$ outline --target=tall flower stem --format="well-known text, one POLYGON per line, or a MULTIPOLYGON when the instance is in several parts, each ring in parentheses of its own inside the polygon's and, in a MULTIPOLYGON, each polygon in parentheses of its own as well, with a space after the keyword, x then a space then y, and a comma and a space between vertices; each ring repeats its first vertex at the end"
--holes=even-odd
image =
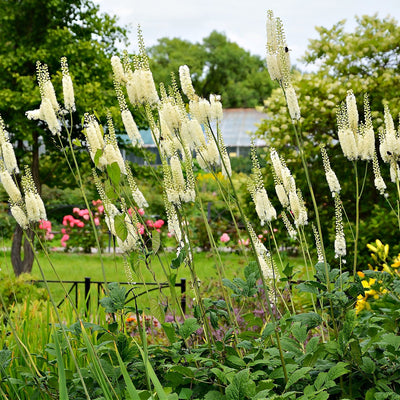
MULTIPOLYGON (((73 122, 72 118, 72 114, 70 114, 70 121, 71 129, 68 129, 64 119, 63 121, 65 129, 67 133, 68 142, 76 173, 74 171, 69 161, 68 156, 62 143, 60 139, 60 141, 63 151, 64 155, 66 159, 70 169, 74 176, 77 182, 79 187, 87 209, 89 210, 90 206, 84 189, 85 187, 82 178, 77 160, 75 154, 73 150, 73 145, 71 137, 73 122)), ((102 254, 100 243, 96 227, 92 213, 89 213, 92 228, 95 238, 101 265, 104 282, 107 282, 104 264, 102 254)), ((109 291, 106 284, 106 291, 109 291)))
MULTIPOLYGON (((254 241, 249 229, 247 222, 248 221, 244 214, 243 210, 239 201, 239 198, 231 177, 228 173, 227 175, 233 194, 233 198, 238 208, 241 218, 245 223, 246 228, 253 252, 256 256, 256 259, 263 286, 265 293, 267 308, 273 322, 275 326, 275 331, 274 331, 280 356, 280 358, 284 375, 285 381, 286 383, 288 380, 288 375, 286 365, 284 358, 283 351, 280 340, 278 328, 276 322, 276 318, 274 313, 272 309, 271 303, 268 294, 269 290, 266 284, 260 262, 259 257, 257 257, 257 253, 254 241)), ((213 130, 210 123, 209 128, 210 130, 219 152, 223 166, 227 170, 221 148, 213 130)))

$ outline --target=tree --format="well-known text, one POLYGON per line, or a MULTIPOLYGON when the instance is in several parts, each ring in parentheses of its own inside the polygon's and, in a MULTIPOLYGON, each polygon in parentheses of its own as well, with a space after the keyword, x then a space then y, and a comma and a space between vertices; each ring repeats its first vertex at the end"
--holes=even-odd
MULTIPOLYGON (((40 97, 35 75, 36 61, 40 60, 48 65, 50 73, 56 74, 53 78, 56 90, 60 88, 61 77, 60 68, 60 58, 65 55, 69 60, 74 82, 75 93, 80 103, 85 105, 85 109, 78 108, 79 115, 91 110, 104 111, 108 100, 114 97, 109 59, 111 54, 116 52, 116 41, 126 41, 126 30, 118 26, 116 18, 105 14, 99 14, 99 8, 89 0, 73 0, 69 1, 57 0, 0 0, 0 86, 0 113, 7 125, 7 129, 11 134, 11 139, 15 144, 17 156, 22 163, 30 164, 34 180, 39 190, 41 181, 39 165, 39 147, 42 140, 46 146, 47 151, 53 151, 55 156, 60 153, 53 145, 53 137, 40 122, 26 120, 25 111, 37 108, 40 103, 40 97)), ((24 260, 21 256, 22 238, 23 232, 17 224, 13 239, 12 252, 12 262, 16 275, 32 271, 33 255, 28 243, 24 244, 24 260)), ((74 129, 79 136, 82 127, 77 124, 74 129)))
POLYGON ((224 108, 253 107, 263 104, 263 99, 270 95, 273 85, 265 71, 265 63, 259 56, 251 54, 235 43, 230 41, 224 34, 214 31, 200 43, 192 43, 184 40, 163 38, 159 39, 159 43, 149 49, 149 55, 154 76, 156 81, 171 82, 169 76, 171 72, 176 74, 180 65, 186 64, 190 69, 194 88, 199 95, 206 98, 211 94, 220 94, 224 108))
MULTIPOLYGON (((359 103, 359 109, 362 109, 363 95, 367 90, 372 108, 372 116, 377 128, 382 122, 383 100, 388 102, 393 115, 398 115, 400 108, 399 102, 400 76, 400 49, 398 45, 400 38, 400 28, 393 18, 380 19, 375 15, 356 18, 358 24, 354 32, 344 32, 345 21, 340 21, 330 29, 316 27, 321 37, 310 41, 304 60, 319 67, 317 72, 302 74, 298 71, 294 71, 292 78, 299 100, 302 115, 301 127, 305 141, 306 151, 312 158, 318 150, 318 144, 325 143, 333 146, 338 143, 336 119, 336 107, 345 100, 347 91, 352 89, 359 103)), ((256 134, 265 138, 269 144, 284 150, 287 157, 291 158, 298 155, 295 143, 292 139, 291 121, 286 109, 282 91, 277 88, 265 102, 266 117, 256 134)))
MULTIPOLYGON (((330 29, 317 27, 320 37, 310 41, 304 60, 317 66, 317 72, 303 74, 293 70, 292 79, 299 101, 302 117, 298 126, 301 130, 304 148, 311 172, 311 177, 318 200, 318 204, 327 204, 331 200, 324 175, 320 154, 320 144, 327 145, 332 167, 337 174, 344 193, 343 198, 354 199, 354 186, 348 176, 354 172, 351 163, 344 165, 342 152, 338 143, 336 109, 345 99, 348 90, 352 89, 356 97, 361 118, 362 120, 363 100, 364 94, 368 92, 375 132, 383 125, 383 101, 388 102, 393 116, 398 117, 400 110, 400 49, 398 45, 400 38, 400 28, 396 20, 390 17, 381 19, 376 15, 357 18, 357 25, 353 33, 344 31, 345 21, 340 21, 330 29)), ((291 121, 281 89, 275 89, 265 103, 266 116, 256 134, 265 139, 268 145, 277 148, 288 163, 292 171, 302 170, 300 159, 291 121)), ((367 201, 361 203, 361 217, 365 223, 372 222, 376 228, 376 208, 372 209, 369 205, 385 201, 373 187, 373 179, 372 168, 368 167, 367 174, 367 185, 362 197, 367 201)), ((346 209, 351 219, 353 215, 353 205, 349 199, 346 209)), ((388 168, 382 168, 382 172, 387 182, 388 168)), ((365 163, 359 163, 364 175, 365 163)), ((377 238, 368 237, 363 241, 374 240, 377 238)), ((302 180, 302 174, 298 174, 297 179, 302 180)), ((327 212, 326 206, 321 212, 327 212)))

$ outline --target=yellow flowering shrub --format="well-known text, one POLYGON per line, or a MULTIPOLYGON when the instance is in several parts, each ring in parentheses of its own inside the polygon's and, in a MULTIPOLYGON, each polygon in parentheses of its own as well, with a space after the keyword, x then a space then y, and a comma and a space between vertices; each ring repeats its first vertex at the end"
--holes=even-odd
MULTIPOLYGON (((372 252, 371 255, 375 265, 368 264, 369 270, 386 273, 394 278, 400 278, 400 253, 395 258, 391 259, 389 253, 389 244, 383 244, 378 238, 375 243, 367 244, 367 248, 372 252)), ((359 294, 355 307, 357 313, 363 310, 371 310, 371 306, 370 301, 377 300, 390 291, 384 286, 383 281, 368 277, 364 272, 358 271, 357 273, 361 281, 361 283, 364 289, 364 296, 359 294)))

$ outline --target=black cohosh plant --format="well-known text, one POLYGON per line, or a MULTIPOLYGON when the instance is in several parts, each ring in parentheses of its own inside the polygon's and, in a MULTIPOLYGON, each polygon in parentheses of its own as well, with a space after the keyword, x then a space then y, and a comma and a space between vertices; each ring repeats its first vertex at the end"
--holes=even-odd
MULTIPOLYGON (((217 94, 205 99, 195 94, 188 66, 179 68, 179 84, 174 77, 171 87, 155 86, 140 29, 139 34, 139 53, 131 58, 126 54, 111 59, 117 103, 121 112, 121 122, 133 145, 140 147, 143 142, 131 111, 134 107, 147 121, 162 162, 162 179, 156 174, 167 217, 169 233, 177 240, 173 258, 164 251, 158 230, 149 230, 138 210, 148 206, 129 165, 120 153, 115 122, 109 113, 104 127, 94 111, 81 117, 84 139, 72 138, 75 104, 72 78, 65 58, 61 61, 64 104, 60 105, 46 65, 38 62, 37 75, 42 100, 38 109, 26 112, 28 118, 44 122, 59 146, 81 191, 87 210, 90 205, 75 152, 87 151, 93 163, 93 180, 104 208, 107 227, 115 239, 119 253, 116 257, 132 286, 127 290, 115 283, 108 285, 101 303, 106 314, 101 324, 85 320, 71 302, 71 321, 65 322, 49 292, 54 315, 46 334, 49 339, 43 356, 27 345, 21 337, 18 321, 7 315, 10 335, 3 338, 4 349, 0 352, 1 394, 13 398, 28 398, 36 387, 42 398, 169 399, 324 399, 399 398, 399 335, 398 322, 399 275, 376 278, 390 286, 374 310, 358 310, 355 305, 366 295, 367 286, 356 271, 364 268, 358 264, 357 254, 360 244, 360 203, 365 181, 359 179, 357 163, 372 162, 377 190, 384 196, 388 192, 380 173, 368 100, 364 101, 364 121, 360 122, 355 98, 351 90, 338 110, 338 138, 344 154, 354 164, 356 221, 351 231, 354 253, 351 272, 346 271, 347 243, 346 215, 340 196, 340 183, 330 165, 327 148, 321 143, 321 155, 335 211, 335 239, 331 243, 325 237, 303 146, 300 106, 292 83, 289 53, 281 21, 269 11, 267 19, 267 65, 271 78, 281 86, 292 122, 294 139, 304 168, 294 174, 275 148, 267 149, 277 197, 267 194, 255 147, 251 154, 252 171, 247 184, 261 226, 266 226, 271 235, 268 243, 261 241, 257 233, 258 225, 247 217, 232 175, 230 160, 220 127, 223 116, 222 102, 217 94), (243 276, 228 280, 219 247, 214 237, 196 176, 197 170, 206 170, 213 176, 238 238, 248 240, 250 250, 240 249, 244 262, 243 276), (198 277, 195 248, 189 225, 189 209, 196 207, 208 236, 210 252, 215 260, 219 294, 205 293, 198 277), (170 295, 162 294, 160 284, 159 299, 144 308, 137 299, 134 306, 127 304, 128 294, 135 294, 135 281, 141 281, 145 270, 150 272, 156 283, 168 282, 170 295), (300 272, 285 262, 273 228, 279 224, 284 226, 303 258, 304 270, 300 272), (184 267, 191 273, 189 296, 193 299, 192 315, 185 314, 175 289, 176 280, 184 267), (156 334, 146 326, 147 316, 159 320, 168 341, 155 346, 147 336, 156 334), (304 172, 308 183, 308 192, 299 190, 294 177, 304 172), (127 319, 136 320, 138 335, 130 335, 127 319), (161 264, 163 275, 157 277, 151 265, 156 260, 161 264), (326 247, 334 249, 335 257, 328 261, 326 247), (311 205, 314 209, 313 217, 306 207, 311 205)), ((14 178, 19 171, 4 123, 0 121, 0 143, 1 147, 0 178, 10 198, 11 212, 33 245, 29 232, 37 233, 37 223, 46 218, 45 208, 27 167, 22 178, 22 193, 14 178)), ((398 160, 400 153, 400 139, 387 106, 383 126, 379 134, 381 159, 390 164, 398 202, 400 198, 398 160)), ((95 222, 90 214, 94 237, 101 255, 95 222)), ((390 206, 400 220, 398 210, 388 196, 390 206)), ((150 300, 151 288, 145 284, 144 289, 150 300)), ((43 246, 50 263, 52 257, 43 246)), ((104 282, 108 274, 103 266, 104 282)))

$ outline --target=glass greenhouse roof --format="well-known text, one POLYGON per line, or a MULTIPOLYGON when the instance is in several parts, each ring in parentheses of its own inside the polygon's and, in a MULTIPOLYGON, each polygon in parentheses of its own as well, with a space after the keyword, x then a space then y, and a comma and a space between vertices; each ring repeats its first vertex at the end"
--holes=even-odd
MULTIPOLYGON (((265 117, 265 114, 252 108, 241 108, 237 109, 224 109, 223 119, 220 125, 221 130, 224 140, 226 146, 233 147, 250 147, 251 143, 251 138, 257 129, 256 124, 260 123, 265 117)), ((154 146, 150 130, 139 130, 144 142, 146 148, 154 146)), ((266 143, 258 138, 255 141, 256 146, 262 146, 266 143)), ((129 140, 127 135, 120 135, 121 138, 129 140)))

